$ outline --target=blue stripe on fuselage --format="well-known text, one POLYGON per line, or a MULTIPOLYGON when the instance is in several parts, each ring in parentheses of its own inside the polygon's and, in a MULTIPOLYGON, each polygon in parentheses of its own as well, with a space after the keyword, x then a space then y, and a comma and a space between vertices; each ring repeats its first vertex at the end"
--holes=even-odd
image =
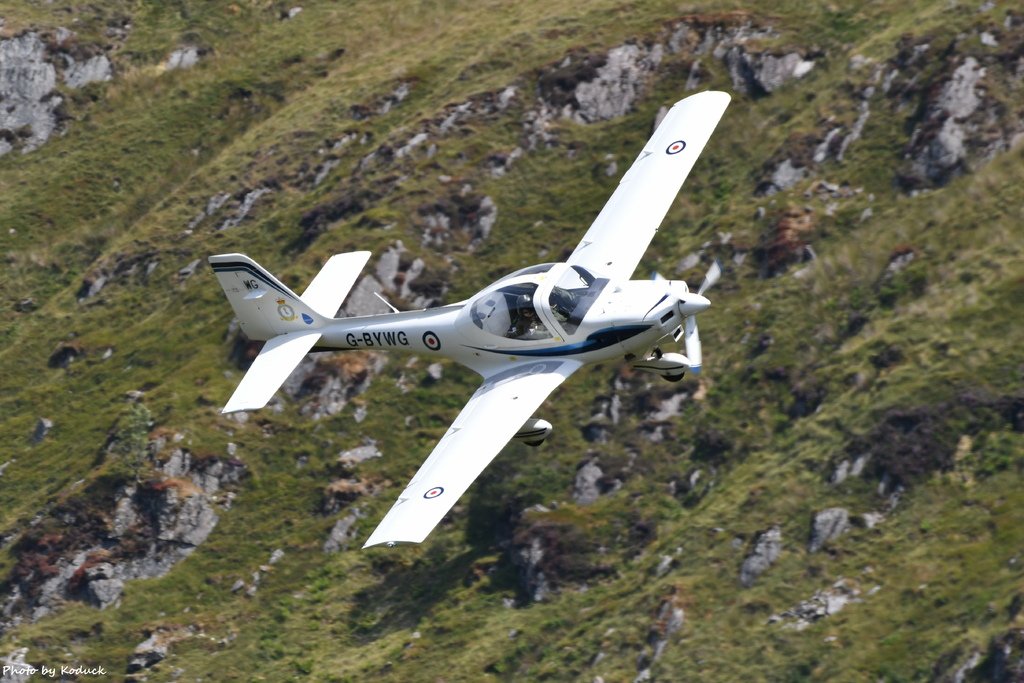
POLYGON ((631 325, 626 326, 606 328, 595 332, 588 336, 586 340, 572 344, 552 348, 523 350, 511 349, 487 349, 479 347, 470 347, 478 350, 508 355, 541 357, 546 356, 555 356, 574 355, 602 349, 624 341, 640 334, 652 328, 652 325, 631 325))

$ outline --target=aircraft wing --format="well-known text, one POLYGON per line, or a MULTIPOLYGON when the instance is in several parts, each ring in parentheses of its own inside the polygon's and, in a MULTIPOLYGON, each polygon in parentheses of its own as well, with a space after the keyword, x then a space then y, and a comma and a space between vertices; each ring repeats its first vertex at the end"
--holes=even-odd
POLYGON ((568 264, 581 266, 598 274, 615 279, 629 279, 657 231, 682 185, 718 123, 730 101, 730 96, 725 92, 707 91, 687 97, 674 105, 621 180, 617 188, 568 260, 568 264))
POLYGON ((531 416, 553 390, 582 364, 571 360, 524 361, 486 377, 483 384, 474 394, 363 547, 396 542, 421 543, 485 468, 531 416))

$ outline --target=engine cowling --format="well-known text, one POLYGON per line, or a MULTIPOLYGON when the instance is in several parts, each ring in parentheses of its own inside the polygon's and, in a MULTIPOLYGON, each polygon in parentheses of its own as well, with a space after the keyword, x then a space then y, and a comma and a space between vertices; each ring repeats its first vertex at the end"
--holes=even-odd
POLYGON ((664 353, 664 354, 647 359, 632 362, 635 369, 656 374, 670 381, 678 381, 684 376, 685 372, 691 368, 691 363, 687 357, 678 353, 664 353))
POLYGON ((525 422, 521 428, 512 438, 523 442, 527 445, 535 447, 540 445, 553 432, 553 427, 550 422, 537 418, 531 418, 525 422))

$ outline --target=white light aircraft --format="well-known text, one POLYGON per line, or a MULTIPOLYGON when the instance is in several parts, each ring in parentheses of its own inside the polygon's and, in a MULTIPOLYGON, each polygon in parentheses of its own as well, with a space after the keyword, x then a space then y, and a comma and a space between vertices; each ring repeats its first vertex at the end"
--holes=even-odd
POLYGON ((677 382, 686 372, 699 373, 702 359, 696 316, 711 305, 703 293, 718 280, 721 270, 715 262, 698 291, 690 292, 684 281, 629 280, 730 101, 728 93, 708 91, 681 100, 669 111, 567 261, 526 267, 501 279, 465 301, 431 309, 342 318, 333 318, 371 254, 365 251, 335 255, 299 296, 251 259, 241 254, 214 255, 208 258, 248 338, 267 341, 222 412, 261 409, 309 351, 396 350, 449 358, 474 370, 484 378, 480 386, 364 545, 422 542, 511 438, 537 446, 551 433, 551 424, 532 416, 549 394, 582 365, 622 358, 637 368, 677 382), (662 351, 676 346, 682 338, 686 354, 662 351))

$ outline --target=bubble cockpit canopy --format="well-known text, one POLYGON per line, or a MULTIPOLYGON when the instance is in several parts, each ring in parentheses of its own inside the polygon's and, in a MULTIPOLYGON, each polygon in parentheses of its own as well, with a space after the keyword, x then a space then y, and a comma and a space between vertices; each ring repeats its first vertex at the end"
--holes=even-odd
POLYGON ((552 335, 538 315, 534 302, 534 296, 538 287, 537 283, 526 282, 506 286, 486 294, 473 303, 470 314, 473 321, 478 327, 489 333, 513 339, 528 340, 550 339, 552 335))
POLYGON ((470 317, 477 328, 491 334, 509 339, 529 341, 559 338, 573 335, 609 280, 594 276, 582 267, 563 264, 541 264, 519 270, 499 280, 495 285, 508 281, 507 285, 487 290, 470 305, 470 317))

